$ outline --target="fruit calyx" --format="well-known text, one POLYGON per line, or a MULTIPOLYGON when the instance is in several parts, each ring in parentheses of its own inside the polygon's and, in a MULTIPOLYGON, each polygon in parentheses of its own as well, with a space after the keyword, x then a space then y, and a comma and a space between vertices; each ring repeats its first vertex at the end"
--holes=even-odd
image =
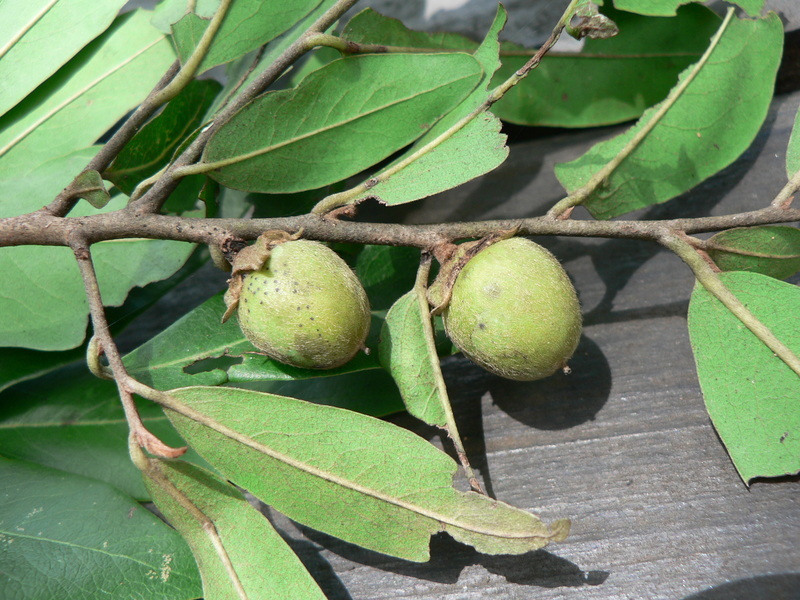
POLYGON ((282 243, 299 239, 303 230, 301 229, 293 235, 281 230, 273 230, 262 233, 253 244, 242 248, 235 256, 232 263, 231 277, 228 281, 229 286, 224 296, 224 300, 226 304, 226 310, 222 317, 222 323, 226 322, 237 308, 243 284, 244 274, 262 269, 266 263, 273 248, 282 243))
POLYGON ((439 315, 445 310, 450 301, 454 284, 459 274, 470 259, 489 246, 496 243, 515 236, 520 228, 515 228, 498 232, 475 241, 467 242, 458 245, 452 244, 441 245, 434 249, 433 253, 440 262, 441 267, 433 283, 429 286, 426 294, 428 301, 432 308, 431 315, 439 315))

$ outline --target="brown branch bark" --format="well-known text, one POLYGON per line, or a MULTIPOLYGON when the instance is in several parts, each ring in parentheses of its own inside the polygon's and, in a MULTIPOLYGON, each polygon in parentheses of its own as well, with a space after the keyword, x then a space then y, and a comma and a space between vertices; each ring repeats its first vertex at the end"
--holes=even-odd
POLYGON ((129 238, 165 239, 195 243, 221 245, 230 239, 253 240, 266 230, 280 230, 295 233, 301 230, 304 238, 325 241, 429 248, 440 242, 483 237, 497 231, 519 228, 519 235, 548 235, 655 240, 664 228, 691 234, 719 231, 731 228, 800 221, 800 209, 770 206, 754 211, 723 216, 645 221, 628 221, 560 220, 547 217, 417 225, 391 224, 333 220, 312 214, 295 217, 263 219, 197 219, 136 212, 130 208, 112 213, 72 218, 57 217, 41 211, 15 217, 0 219, 0 246, 37 245, 71 246, 74 239, 79 238, 90 244, 106 240, 129 238))

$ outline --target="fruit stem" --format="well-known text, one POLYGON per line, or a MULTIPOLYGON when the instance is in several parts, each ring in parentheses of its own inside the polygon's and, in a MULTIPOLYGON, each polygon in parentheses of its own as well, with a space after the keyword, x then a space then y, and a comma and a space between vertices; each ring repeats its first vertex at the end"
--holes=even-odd
POLYGON ((414 289, 420 309, 427 348, 427 355, 430 360, 437 390, 437 395, 440 400, 445 417, 446 424, 444 428, 454 445, 459 460, 471 487, 475 492, 486 495, 472 468, 460 437, 452 408, 442 374, 435 344, 434 331, 427 296, 427 287, 432 261, 432 257, 428 252, 423 252, 415 283, 414 289))

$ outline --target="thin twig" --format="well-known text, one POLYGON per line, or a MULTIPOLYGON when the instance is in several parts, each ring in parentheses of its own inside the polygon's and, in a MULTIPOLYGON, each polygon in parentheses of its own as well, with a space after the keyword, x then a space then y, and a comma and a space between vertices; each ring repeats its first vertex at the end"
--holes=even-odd
MULTIPOLYGON (((83 171, 94 170, 102 173, 120 153, 124 147, 158 108, 152 101, 156 94, 168 84, 180 69, 180 61, 175 61, 162 77, 144 101, 103 146, 101 150, 89 161, 83 171)), ((51 203, 41 210, 53 216, 66 216, 79 199, 77 197, 73 197, 65 190, 58 195, 51 203)))
POLYGON ((70 244, 79 267, 90 309, 94 331, 94 340, 90 345, 90 350, 96 353, 96 357, 88 359, 90 364, 99 364, 99 357, 102 352, 107 358, 112 372, 116 381, 119 394, 131 434, 138 444, 154 455, 173 459, 184 454, 187 448, 173 448, 165 444, 145 427, 138 412, 130 389, 124 384, 127 374, 122 358, 110 333, 89 245, 81 238, 74 236, 70 244))
POLYGON ((130 204, 139 214, 153 213, 159 210, 162 204, 177 186, 181 176, 181 168, 195 163, 200 157, 211 136, 235 114, 276 80, 295 62, 312 48, 307 42, 307 38, 326 30, 358 0, 339 0, 330 8, 302 35, 294 42, 266 69, 248 86, 214 117, 214 121, 201 131, 195 139, 167 169, 159 180, 140 198, 130 204))

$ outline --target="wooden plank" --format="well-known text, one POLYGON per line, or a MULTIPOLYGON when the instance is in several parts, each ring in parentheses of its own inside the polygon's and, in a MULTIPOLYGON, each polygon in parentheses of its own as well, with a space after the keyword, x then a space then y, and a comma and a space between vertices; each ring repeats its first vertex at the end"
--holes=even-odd
MULTIPOLYGON (((568 516, 574 520, 572 535, 563 543, 519 557, 484 557, 442 535, 433 539, 431 562, 419 565, 372 553, 314 532, 300 530, 283 518, 276 518, 331 599, 572 599, 647 599, 799 598, 800 590, 800 497, 797 477, 755 482, 749 490, 738 477, 705 412, 687 334, 685 314, 694 278, 674 256, 647 243, 610 240, 544 240, 562 259, 576 283, 586 315, 585 336, 572 363, 573 374, 531 383, 507 382, 486 374, 459 357, 446 362, 446 373, 468 450, 495 497, 553 519, 568 516)), ((615 132, 562 134, 515 145, 509 162, 483 180, 415 207, 409 220, 431 220, 536 214, 560 195, 551 171, 551 162, 580 154, 595 139, 615 132), (490 191, 499 204, 481 212, 481 195, 490 191)), ((768 203, 785 181, 784 152, 800 100, 800 93, 776 98, 764 129, 751 149, 732 167, 682 198, 647 212, 644 218, 726 213, 750 209, 768 203)), ((429 438, 435 433, 405 417, 396 418, 429 438)))

